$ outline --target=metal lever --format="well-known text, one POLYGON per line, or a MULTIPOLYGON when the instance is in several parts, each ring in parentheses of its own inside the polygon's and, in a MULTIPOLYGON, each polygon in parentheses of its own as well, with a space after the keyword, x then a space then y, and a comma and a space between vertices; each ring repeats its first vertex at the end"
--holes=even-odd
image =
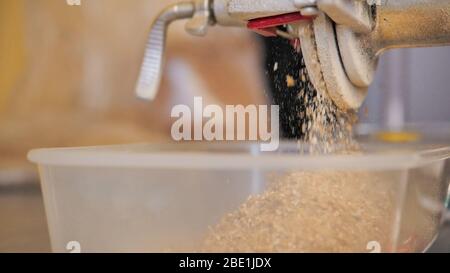
POLYGON ((192 18, 186 25, 186 31, 193 35, 200 36, 206 35, 208 25, 214 24, 212 13, 211 0, 196 0, 191 2, 184 2, 172 5, 165 9, 157 18, 153 24, 148 39, 144 60, 142 65, 138 82, 136 89, 136 93, 139 98, 148 100, 152 100, 156 97, 162 77, 166 36, 168 26, 174 21, 181 19, 192 18))
POLYGON ((174 21, 193 17, 196 9, 195 7, 195 3, 191 2, 183 2, 181 3, 175 4, 168 7, 161 13, 153 24, 151 28, 146 47, 145 54, 138 81, 136 88, 136 93, 139 98, 148 100, 152 100, 156 97, 162 76, 163 59, 165 48, 167 28, 174 21))

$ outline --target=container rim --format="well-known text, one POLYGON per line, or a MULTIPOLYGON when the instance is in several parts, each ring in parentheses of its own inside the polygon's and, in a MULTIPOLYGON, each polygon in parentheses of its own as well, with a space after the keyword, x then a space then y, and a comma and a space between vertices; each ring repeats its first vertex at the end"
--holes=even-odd
POLYGON ((436 124, 408 124, 401 130, 418 132, 421 136, 420 141, 404 143, 389 143, 377 141, 373 136, 380 132, 389 131, 378 126, 363 124, 356 126, 355 131, 358 141, 363 146, 363 152, 359 154, 329 154, 323 155, 307 153, 308 145, 290 141, 282 141, 277 152, 260 152, 260 143, 252 142, 201 143, 197 142, 183 143, 149 143, 71 148, 62 148, 40 149, 33 150, 28 153, 28 159, 42 167, 48 166, 73 167, 95 167, 173 169, 275 169, 318 170, 393 170, 414 168, 437 161, 442 161, 450 158, 450 123, 440 123, 436 124))
MULTIPOLYGON (((211 152, 214 145, 208 144, 196 144, 190 147, 202 147, 211 151, 190 151, 176 152, 162 149, 166 144, 161 145, 151 144, 132 144, 128 145, 100 146, 93 147, 42 149, 32 150, 28 155, 29 160, 41 166, 82 167, 144 168, 172 169, 263 169, 330 170, 392 170, 416 168, 433 162, 450 158, 450 147, 443 147, 421 151, 407 151, 353 154, 309 155, 298 154, 291 152, 267 153, 259 152, 259 145, 255 144, 240 145, 228 144, 219 144, 223 148, 234 148, 243 146, 249 148, 246 152, 211 152)), ((179 147, 173 144, 169 147, 179 147)), ((286 147, 286 143, 282 144, 286 147)))

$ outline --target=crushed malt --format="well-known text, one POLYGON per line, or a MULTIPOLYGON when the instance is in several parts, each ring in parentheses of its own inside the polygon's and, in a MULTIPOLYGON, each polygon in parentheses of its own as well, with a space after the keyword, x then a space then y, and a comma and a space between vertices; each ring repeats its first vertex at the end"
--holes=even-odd
MULTIPOLYGON (((358 252, 367 251, 367 244, 372 241, 377 241, 383 244, 389 244, 391 227, 385 223, 393 211, 393 195, 391 188, 393 183, 389 183, 389 177, 378 174, 362 172, 291 172, 274 178, 267 190, 260 195, 252 196, 235 211, 227 215, 215 226, 211 228, 204 241, 203 250, 207 252, 358 252)), ((290 135, 296 135, 300 145, 307 145, 309 153, 325 153, 336 152, 338 146, 340 152, 352 149, 356 146, 352 138, 352 126, 356 121, 356 113, 341 111, 326 94, 316 90, 310 80, 303 58, 299 52, 300 69, 297 74, 285 74, 287 93, 277 97, 290 99, 293 91, 297 94, 294 102, 298 104, 290 112, 283 113, 282 117, 290 126, 290 135)), ((273 70, 282 73, 289 69, 280 69, 277 61, 273 70)), ((287 109, 287 101, 281 100, 281 105, 287 109)))
POLYGON ((377 241, 383 246, 388 246, 390 242, 390 232, 392 227, 388 224, 393 217, 394 195, 392 179, 387 175, 362 172, 293 172, 273 181, 265 192, 257 196, 252 196, 237 210, 225 216, 218 225, 212 228, 206 237, 204 243, 203 250, 207 252, 368 252, 367 244, 372 241, 377 241))

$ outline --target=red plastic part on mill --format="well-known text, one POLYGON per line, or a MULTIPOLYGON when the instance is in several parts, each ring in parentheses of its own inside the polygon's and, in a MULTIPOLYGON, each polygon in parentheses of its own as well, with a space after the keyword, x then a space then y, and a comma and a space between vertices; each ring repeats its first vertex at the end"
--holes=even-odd
POLYGON ((250 20, 247 25, 247 28, 263 36, 268 37, 273 37, 277 36, 276 31, 277 27, 296 22, 301 21, 310 21, 315 17, 301 15, 299 12, 290 13, 273 16, 258 18, 250 20))

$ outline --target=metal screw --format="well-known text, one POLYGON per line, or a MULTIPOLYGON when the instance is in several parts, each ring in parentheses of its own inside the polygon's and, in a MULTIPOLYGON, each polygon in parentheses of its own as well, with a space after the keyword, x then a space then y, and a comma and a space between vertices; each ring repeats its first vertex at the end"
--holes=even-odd
POLYGON ((300 10, 300 11, 303 16, 315 16, 319 14, 319 10, 317 8, 313 7, 306 7, 300 10))
POLYGON ((302 15, 305 16, 314 16, 318 15, 319 11, 317 8, 317 0, 293 0, 293 3, 295 7, 299 8, 302 15))

